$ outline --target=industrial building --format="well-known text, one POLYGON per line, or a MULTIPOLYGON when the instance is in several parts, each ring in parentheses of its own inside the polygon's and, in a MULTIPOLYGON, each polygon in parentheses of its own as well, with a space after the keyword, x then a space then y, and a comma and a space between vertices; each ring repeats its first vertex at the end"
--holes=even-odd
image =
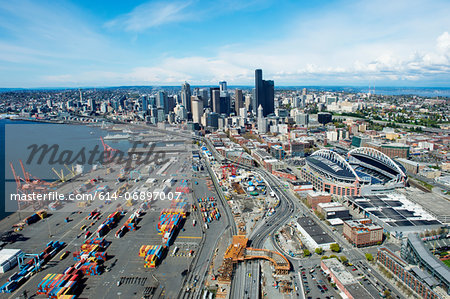
POLYGON ((300 231, 304 238, 304 240, 308 247, 312 249, 320 248, 324 249, 328 249, 331 244, 335 243, 333 239, 312 219, 309 217, 302 217, 297 219, 296 228, 300 231))
POLYGON ((437 285, 437 281, 418 267, 411 267, 408 263, 386 247, 379 247, 377 254, 377 262, 381 264, 393 273, 400 280, 424 299, 436 299, 443 298, 431 289, 437 285))
POLYGON ((343 234, 346 239, 352 244, 358 247, 361 247, 375 245, 382 242, 383 238, 383 231, 381 227, 372 223, 371 219, 359 219, 357 220, 352 220, 344 221, 343 234))
POLYGON ((344 200, 350 207, 356 210, 372 220, 377 224, 383 227, 383 229, 395 237, 400 238, 410 233, 419 232, 439 228, 443 225, 419 205, 408 200, 404 195, 396 193, 385 194, 350 197, 345 197, 344 200))
POLYGON ((350 196, 365 195, 379 193, 386 193, 405 186, 407 177, 404 170, 395 162, 390 158, 381 152, 375 149, 366 147, 361 147, 349 151, 346 159, 335 151, 324 149, 314 152, 311 156, 307 157, 305 166, 300 168, 301 178, 311 182, 317 191, 323 191, 338 196, 350 196))
POLYGON ((381 152, 391 158, 408 158, 410 154, 410 146, 400 143, 385 143, 371 142, 367 142, 366 145, 368 147, 373 148, 381 152))
POLYGON ((313 187, 311 183, 302 181, 294 180, 290 181, 288 181, 290 187, 293 191, 301 194, 302 193, 314 192, 313 191, 313 187))
POLYGON ((317 206, 317 211, 323 215, 324 215, 325 219, 333 219, 338 218, 344 220, 352 219, 348 209, 341 204, 336 202, 330 202, 328 203, 319 203, 317 206))
POLYGON ((310 207, 314 209, 316 209, 318 204, 321 203, 330 203, 331 201, 331 195, 327 193, 323 192, 311 192, 307 194, 307 202, 310 207))
POLYGON ((365 298, 367 299, 374 298, 357 280, 351 273, 347 271, 343 265, 338 259, 334 258, 329 258, 321 261, 321 268, 326 274, 330 276, 332 282, 334 282, 338 288, 343 294, 340 295, 344 298, 355 299, 365 298))

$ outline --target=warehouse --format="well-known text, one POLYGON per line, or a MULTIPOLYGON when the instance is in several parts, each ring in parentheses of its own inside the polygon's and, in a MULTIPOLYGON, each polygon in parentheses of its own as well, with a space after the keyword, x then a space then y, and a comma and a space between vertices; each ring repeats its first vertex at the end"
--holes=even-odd
POLYGON ((0 273, 4 273, 11 269, 15 267, 17 263, 17 257, 23 253, 20 249, 2 249, 0 252, 0 273))
POLYGON ((329 203, 319 203, 317 206, 317 211, 323 215, 324 215, 325 219, 333 219, 338 218, 344 220, 351 219, 351 217, 348 209, 341 204, 336 202, 331 202, 329 203))
POLYGON ((423 209, 421 206, 406 199, 404 195, 396 193, 373 195, 353 197, 345 197, 344 201, 352 208, 363 214, 363 216, 371 219, 377 224, 383 227, 383 229, 395 237, 400 238, 410 233, 419 232, 440 228, 443 224, 423 209))
POLYGON ((329 246, 333 243, 335 243, 333 239, 312 219, 309 217, 302 217, 298 219, 296 224, 299 231, 300 231, 306 242, 308 247, 314 249, 319 248, 325 249, 329 249, 329 246))

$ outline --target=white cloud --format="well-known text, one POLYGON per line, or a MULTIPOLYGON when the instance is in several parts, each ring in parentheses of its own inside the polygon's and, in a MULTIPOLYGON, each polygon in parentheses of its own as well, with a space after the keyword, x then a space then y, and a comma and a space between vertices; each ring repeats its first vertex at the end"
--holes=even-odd
POLYGON ((118 27, 122 28, 126 31, 140 32, 150 28, 159 26, 165 24, 186 20, 193 16, 186 13, 185 9, 192 4, 192 1, 166 2, 168 1, 154 2, 150 2, 147 2, 136 7, 129 13, 120 16, 111 21, 110 21, 105 24, 106 27, 118 27))

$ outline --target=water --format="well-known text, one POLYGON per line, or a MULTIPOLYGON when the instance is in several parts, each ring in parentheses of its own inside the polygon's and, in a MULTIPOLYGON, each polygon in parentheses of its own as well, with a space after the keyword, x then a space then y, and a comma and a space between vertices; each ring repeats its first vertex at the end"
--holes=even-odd
MULTIPOLYGON (((414 95, 433 98, 434 97, 450 97, 450 87, 381 87, 375 87, 375 94, 380 95, 390 95, 394 96, 401 95, 414 95)), ((369 87, 357 86, 303 86, 311 91, 325 91, 338 92, 361 93, 368 93, 369 91, 369 87)), ((292 87, 284 86, 282 87, 280 86, 276 89, 297 89, 301 90, 303 87, 294 86, 292 87)), ((373 85, 370 90, 373 93, 373 85)))
MULTIPOLYGON (((30 155, 31 151, 28 147, 33 144, 41 145, 46 143, 50 146, 56 143, 59 147, 58 155, 64 150, 72 150, 75 154, 84 147, 86 153, 86 157, 89 158, 89 151, 94 149, 97 145, 99 151, 103 151, 103 147, 101 142, 100 137, 109 134, 106 130, 100 129, 102 128, 83 125, 57 124, 40 123, 21 121, 13 121, 6 119, 0 119, 0 145, 3 150, 0 158, 2 170, 0 180, 0 193, 5 195, 5 200, 1 201, 0 212, 0 220, 10 214, 4 211, 14 210, 9 199, 9 195, 16 192, 16 186, 10 165, 12 162, 17 175, 23 176, 19 161, 23 161, 25 169, 35 177, 49 181, 54 181, 58 179, 57 175, 52 171, 53 166, 59 172, 62 168, 67 175, 68 171, 64 166, 59 164, 49 165, 48 161, 49 153, 41 165, 37 164, 38 155, 32 160, 30 164, 26 163, 30 155)), ((123 140, 113 141, 109 140, 105 142, 114 148, 126 152, 131 144, 128 140, 123 140)), ((85 164, 84 169, 87 172, 92 166, 85 164)))

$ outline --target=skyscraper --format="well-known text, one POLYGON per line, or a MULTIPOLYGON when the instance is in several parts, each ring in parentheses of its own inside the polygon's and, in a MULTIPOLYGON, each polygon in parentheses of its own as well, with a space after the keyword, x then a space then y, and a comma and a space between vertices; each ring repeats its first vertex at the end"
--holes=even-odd
POLYGON ((231 111, 231 101, 230 96, 227 91, 224 93, 220 93, 220 113, 223 114, 229 115, 231 111))
POLYGON ((261 105, 264 101, 263 94, 263 87, 262 70, 260 69, 256 69, 255 72, 255 104, 253 109, 258 109, 260 104, 261 105))
POLYGON ((211 93, 211 103, 213 111, 219 114, 220 114, 220 92, 219 88, 212 88, 210 89, 211 93))
POLYGON ((181 93, 181 102, 187 111, 187 112, 191 112, 191 91, 189 83, 185 82, 182 86, 181 93))
POLYGON ((220 83, 219 81, 220 91, 222 93, 228 92, 227 91, 227 85, 226 81, 221 81, 220 83))
POLYGON ((243 101, 243 97, 242 90, 240 89, 236 89, 235 92, 235 107, 236 115, 239 115, 240 108, 243 108, 244 106, 243 101))
POLYGON ((252 105, 253 112, 260 105, 263 107, 264 115, 265 116, 274 112, 274 82, 271 80, 262 80, 262 69, 255 69, 255 88, 254 97, 252 105))
POLYGON ((266 116, 269 114, 274 113, 274 81, 272 80, 263 80, 264 100, 263 108, 264 110, 264 116, 266 116))
POLYGON ((167 98, 167 94, 163 91, 159 91, 157 95, 157 102, 156 104, 157 108, 161 108, 163 109, 165 114, 168 114, 169 111, 168 107, 167 98))
POLYGON ((203 89, 199 89, 199 95, 203 102, 203 106, 204 108, 209 107, 209 101, 208 90, 205 88, 201 88, 203 89))
POLYGON ((96 103, 95 99, 90 98, 89 101, 89 105, 90 111, 94 111, 94 113, 97 109, 96 103))
POLYGON ((145 95, 144 96, 143 95, 141 99, 142 103, 142 110, 145 114, 148 110, 148 97, 149 96, 145 95))
POLYGON ((202 115, 203 115, 203 100, 201 99, 197 96, 192 96, 192 113, 193 123, 197 123, 200 124, 202 115))

